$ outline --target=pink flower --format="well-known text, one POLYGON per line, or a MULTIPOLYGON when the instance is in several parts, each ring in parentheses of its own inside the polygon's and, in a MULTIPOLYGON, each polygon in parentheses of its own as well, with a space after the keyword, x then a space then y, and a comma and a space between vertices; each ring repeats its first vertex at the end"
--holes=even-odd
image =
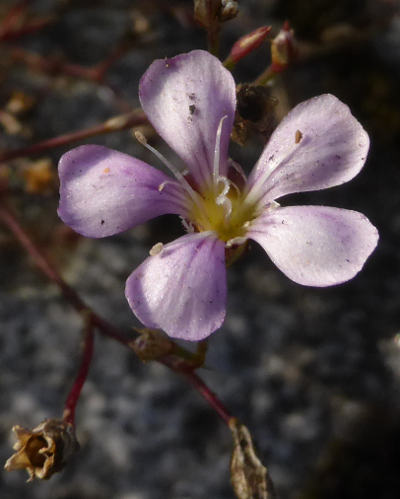
POLYGON ((275 200, 291 193, 324 189, 347 182, 359 172, 365 161, 369 146, 368 135, 344 103, 329 94, 313 98, 296 106, 275 130, 248 179, 241 178, 228 156, 228 146, 235 113, 236 97, 234 80, 218 59, 204 51, 198 50, 172 58, 154 61, 141 79, 139 90, 141 104, 154 128, 186 164, 187 172, 180 171, 163 158, 176 178, 168 176, 136 158, 96 145, 81 146, 66 153, 60 160, 59 173, 61 181, 59 215, 66 224, 87 237, 106 237, 131 228, 159 215, 174 213, 182 217, 189 233, 164 246, 160 243, 154 246, 149 257, 129 276, 126 285, 126 297, 133 312, 146 327, 163 329, 169 336, 191 340, 201 340, 219 328, 224 321, 226 305, 226 278, 225 249, 243 244, 249 238, 259 243, 277 266, 293 281, 307 286, 329 286, 347 281, 357 274, 377 244, 378 232, 365 216, 358 212, 322 206, 303 206, 281 207, 275 200))

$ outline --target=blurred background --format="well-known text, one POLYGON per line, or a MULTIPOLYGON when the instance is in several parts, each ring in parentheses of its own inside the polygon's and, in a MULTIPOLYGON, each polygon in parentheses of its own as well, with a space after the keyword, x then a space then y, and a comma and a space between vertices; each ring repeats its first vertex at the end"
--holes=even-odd
MULTIPOLYGON (((290 281, 273 266, 261 248, 253 244, 243 259, 229 269, 228 315, 223 328, 211 337, 206 365, 199 373, 232 411, 249 427, 281 499, 398 499, 400 488, 400 419, 399 396, 400 354, 400 149, 400 19, 397 0, 308 0, 251 0, 239 2, 240 15, 222 25, 220 55, 224 60, 236 39, 262 25, 272 25, 271 38, 276 35, 285 20, 289 20, 298 44, 298 58, 267 87, 274 106, 269 117, 277 122, 298 102, 329 91, 346 103, 371 136, 370 158, 359 176, 345 186, 286 198, 284 203, 323 204, 362 211, 380 231, 380 243, 361 273, 349 283, 326 289, 302 287, 290 281)), ((137 93, 139 78, 154 59, 207 47, 205 32, 194 23, 192 1, 132 0, 36 0, 21 2, 2 0, 0 4, 0 153, 101 123, 106 119, 139 106, 137 93)), ((234 497, 229 481, 229 461, 232 448, 231 434, 201 398, 183 380, 157 363, 142 364, 132 353, 100 335, 96 339, 94 361, 77 410, 77 433, 82 449, 62 472, 47 482, 25 483, 25 472, 0 473, 1 499, 226 499, 234 497)), ((81 319, 43 277, 6 228, 0 226, 0 463, 12 454, 12 425, 33 427, 46 417, 59 417, 79 360, 81 319)), ((0 185, 8 187, 8 201, 27 230, 48 253, 65 278, 94 309, 125 330, 138 325, 124 298, 124 281, 157 241, 169 242, 183 232, 177 217, 164 217, 123 234, 102 240, 89 240, 72 233, 57 217, 58 192, 56 167, 59 156, 77 143, 4 162, 0 165, 0 185)), ((233 72, 238 83, 254 81, 270 63, 269 42, 237 64, 233 72)), ((158 165, 127 130, 80 142, 104 144, 158 165)), ((268 131, 253 132, 244 146, 232 144, 231 155, 249 172, 262 150, 268 131)), ((146 127, 145 132, 163 153, 172 157, 166 146, 146 127)))

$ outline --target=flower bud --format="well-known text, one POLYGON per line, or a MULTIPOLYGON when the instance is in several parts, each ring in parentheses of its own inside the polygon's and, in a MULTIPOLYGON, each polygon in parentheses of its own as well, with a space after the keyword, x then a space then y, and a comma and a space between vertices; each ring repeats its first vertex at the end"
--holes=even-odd
POLYGON ((224 63, 225 67, 231 68, 241 59, 260 46, 267 36, 271 29, 271 26, 263 26, 245 35, 235 42, 228 57, 224 63))
POLYGON ((16 451, 8 460, 5 465, 5 470, 10 471, 21 469, 26 469, 29 475, 28 481, 32 481, 34 478, 43 479, 48 479, 55 473, 61 470, 65 465, 70 456, 79 449, 79 445, 76 439, 73 426, 63 420, 53 419, 46 419, 31 431, 16 424, 12 429, 16 433, 17 441, 12 448, 16 451))
POLYGON ((294 60, 297 54, 297 51, 295 43, 294 32, 290 27, 288 22, 286 21, 276 37, 272 40, 271 47, 272 70, 275 72, 279 72, 285 70, 288 65, 294 60))

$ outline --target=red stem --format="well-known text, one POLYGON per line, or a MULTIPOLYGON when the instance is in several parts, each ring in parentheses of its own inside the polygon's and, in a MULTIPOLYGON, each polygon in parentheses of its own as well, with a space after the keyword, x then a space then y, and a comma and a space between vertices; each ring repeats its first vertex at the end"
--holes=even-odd
POLYGON ((7 13, 4 17, 0 25, 0 36, 3 34, 15 29, 15 27, 20 20, 22 15, 26 9, 29 2, 29 0, 23 0, 12 7, 11 6, 7 13))
POLYGON ((85 329, 83 353, 80 366, 74 383, 67 397, 64 409, 63 418, 65 422, 74 425, 75 421, 75 409, 80 396, 81 391, 86 380, 93 355, 94 345, 94 335, 92 317, 89 315, 85 329))
POLYGON ((229 423, 233 416, 229 412, 228 410, 217 397, 209 388, 199 376, 193 371, 188 371, 186 372, 181 372, 186 378, 195 388, 200 394, 208 403, 218 414, 223 421, 229 426, 229 423))
MULTIPOLYGON (((61 276, 35 244, 32 241, 16 219, 4 205, 5 204, 0 202, 0 219, 13 233, 19 242, 33 259, 36 264, 45 275, 59 287, 63 295, 78 312, 86 314, 90 322, 88 327, 91 332, 93 326, 97 327, 102 334, 111 338, 119 342, 132 350, 130 346, 131 340, 125 337, 120 331, 90 309, 73 289, 63 280, 61 276)), ((184 376, 216 412, 228 426, 232 417, 228 410, 197 374, 180 363, 176 363, 171 355, 158 360, 166 366, 184 376)), ((76 396, 72 394, 77 393, 75 405, 82 387, 81 385, 79 389, 79 380, 83 380, 82 386, 87 373, 84 369, 88 369, 91 353, 90 338, 89 345, 85 345, 85 353, 77 379, 68 398, 68 400, 76 396)))
POLYGON ((146 123, 147 119, 142 110, 134 110, 129 113, 112 118, 99 125, 86 129, 68 133, 49 139, 37 143, 26 147, 5 152, 0 154, 0 163, 13 159, 30 155, 36 155, 53 148, 63 146, 68 144, 95 136, 115 131, 119 131, 146 123))
POLYGON ((25 24, 19 28, 15 28, 4 31, 0 31, 0 41, 8 41, 17 39, 25 35, 32 34, 38 31, 51 24, 55 21, 55 17, 45 17, 47 18, 37 19, 25 24))

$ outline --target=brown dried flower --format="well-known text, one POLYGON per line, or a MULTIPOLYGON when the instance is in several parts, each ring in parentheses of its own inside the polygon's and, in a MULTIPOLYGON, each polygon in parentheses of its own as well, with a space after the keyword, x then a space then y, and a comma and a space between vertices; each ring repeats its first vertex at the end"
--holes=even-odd
POLYGON ((33 161, 26 161, 22 162, 23 166, 22 174, 24 178, 26 192, 36 194, 42 194, 51 192, 51 188, 56 185, 55 176, 55 170, 50 159, 48 157, 33 161))
POLYGON ((236 16, 239 11, 238 2, 235 0, 194 0, 194 17, 197 22, 207 29, 211 28, 215 23, 228 21, 236 16))
POLYGON ((21 469, 26 469, 29 475, 28 482, 35 478, 42 479, 48 479, 55 473, 61 470, 70 456, 79 449, 79 445, 75 436, 73 426, 65 421, 56 419, 46 419, 31 431, 16 424, 12 429, 16 433, 17 441, 12 448, 16 451, 8 460, 5 465, 5 470, 10 471, 21 469))
POLYGON ((250 433, 247 427, 234 418, 231 418, 229 425, 233 435, 234 445, 230 466, 231 474, 231 480, 234 491, 238 499, 272 499, 276 498, 272 482, 265 467, 256 454, 250 433))

